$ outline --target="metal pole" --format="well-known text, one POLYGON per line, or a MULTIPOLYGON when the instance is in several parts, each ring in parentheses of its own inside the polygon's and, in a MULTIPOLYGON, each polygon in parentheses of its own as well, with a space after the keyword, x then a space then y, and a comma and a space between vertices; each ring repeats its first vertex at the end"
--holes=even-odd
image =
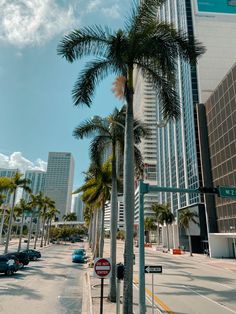
POLYGON ((235 238, 233 237, 234 250, 235 260, 236 258, 236 251, 235 242, 235 238))
POLYGON ((100 314, 103 314, 103 288, 104 278, 101 278, 101 292, 100 307, 100 314))
POLYGON ((144 240, 144 195, 142 190, 142 186, 143 182, 139 180, 139 312, 140 314, 144 314, 146 312, 145 299, 145 275, 144 271, 145 263, 144 240))
POLYGON ((117 284, 116 299, 116 314, 120 314, 120 281, 121 280, 117 279, 117 284))
POLYGON ((152 272, 152 314, 154 314, 154 275, 152 272))

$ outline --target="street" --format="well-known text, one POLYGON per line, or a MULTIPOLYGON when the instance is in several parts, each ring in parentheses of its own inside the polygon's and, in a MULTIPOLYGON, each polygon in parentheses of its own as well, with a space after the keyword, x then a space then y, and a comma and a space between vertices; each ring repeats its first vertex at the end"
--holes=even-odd
MULTIPOLYGON (((148 247, 145 251, 145 265, 163 266, 163 274, 154 274, 154 296, 152 292, 152 274, 146 274, 146 299, 147 313, 152 313, 152 295, 155 303, 154 313, 197 314, 219 314, 236 313, 236 260, 212 260, 206 256, 196 255, 190 257, 187 252, 185 255, 175 256, 148 247)), ((0 276, 0 313, 9 314, 17 313, 22 314, 34 313, 57 314, 82 314, 83 280, 83 275, 85 271, 86 265, 75 264, 71 263, 71 254, 74 249, 80 247, 81 243, 69 244, 53 245, 42 250, 42 259, 31 263, 22 270, 19 270, 13 277, 0 276)), ((138 248, 135 248, 134 285, 134 313, 138 313, 139 309, 138 291, 139 287, 138 278, 138 248)), ((99 298, 100 292, 99 287, 100 281, 91 277, 94 314, 99 311, 99 298)), ((123 262, 123 253, 124 241, 118 241, 117 248, 117 262, 123 262)), ((109 257, 109 240, 105 239, 104 257, 109 257)), ((105 304, 113 306, 115 314, 115 304, 110 304, 104 299, 105 304)), ((106 280, 105 293, 109 287, 106 280)), ((93 269, 87 269, 92 273, 93 269)))
POLYGON ((71 252, 82 244, 65 244, 51 246, 42 250, 42 258, 35 262, 31 262, 24 269, 20 270, 11 277, 7 277, 3 274, 0 275, 0 313, 9 314, 17 313, 18 314, 36 314, 40 313, 49 314, 55 313, 60 314, 80 314, 82 306, 83 280, 83 271, 84 265, 74 264, 71 261, 71 252))

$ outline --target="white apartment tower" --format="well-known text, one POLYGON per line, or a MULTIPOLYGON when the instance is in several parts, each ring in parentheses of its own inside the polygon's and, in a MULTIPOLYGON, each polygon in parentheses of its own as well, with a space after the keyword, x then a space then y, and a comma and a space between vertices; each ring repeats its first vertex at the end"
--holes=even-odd
MULTIPOLYGON (((0 168, 0 177, 6 177, 11 178, 17 173, 18 169, 8 169, 0 168)), ((7 205, 12 205, 13 198, 13 194, 9 193, 11 192, 7 192, 5 193, 4 193, 6 197, 4 201, 4 204, 7 205)))
POLYGON ((73 211, 76 215, 77 219, 77 221, 82 222, 84 221, 83 211, 84 205, 83 201, 81 200, 81 196, 80 194, 74 198, 74 202, 73 211))
POLYGON ((61 220, 63 215, 70 212, 71 208, 72 190, 73 186, 74 166, 74 160, 71 153, 65 152, 49 152, 48 159, 47 171, 45 181, 45 194, 53 200, 54 200, 56 204, 56 208, 61 212, 59 216, 61 220))

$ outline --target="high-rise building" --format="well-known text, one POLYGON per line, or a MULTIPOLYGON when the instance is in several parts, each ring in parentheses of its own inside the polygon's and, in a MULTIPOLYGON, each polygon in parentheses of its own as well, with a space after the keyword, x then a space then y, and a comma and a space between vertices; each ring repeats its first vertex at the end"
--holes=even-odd
POLYGON ((71 209, 72 189, 73 185, 74 167, 74 161, 71 153, 63 152, 49 152, 47 170, 45 181, 45 194, 53 200, 54 200, 56 204, 56 208, 60 211, 60 216, 59 214, 60 220, 64 214, 69 213, 71 209))
MULTIPOLYGON (((204 134, 208 137, 211 169, 206 169, 206 175, 209 176, 211 170, 212 182, 214 187, 221 186, 232 187, 236 187, 236 63, 227 74, 206 102, 205 105, 205 111, 208 134, 204 134)), ((236 248, 234 244, 234 239, 236 236, 236 199, 228 197, 227 198, 217 197, 215 199, 217 218, 218 233, 210 233, 210 241, 211 255, 214 257, 236 257, 236 248)))
MULTIPOLYGON (((157 127, 157 134, 150 145, 157 146, 157 154, 156 158, 157 170, 157 184, 160 186, 170 186, 184 188, 196 189, 202 185, 202 177, 197 128, 195 107, 197 103, 206 100, 226 73, 235 60, 236 50, 236 42, 232 40, 232 33, 236 33, 236 7, 234 1, 209 0, 204 1, 196 0, 167 0, 158 13, 160 19, 171 23, 177 28, 190 36, 194 35, 205 46, 207 51, 200 59, 197 66, 191 66, 184 61, 179 59, 176 66, 176 89, 180 99, 181 109, 181 116, 179 120, 170 122, 165 127, 157 127)), ((200 209, 204 200, 199 194, 187 194, 183 193, 179 194, 162 192, 157 194, 159 203, 169 203, 173 212, 176 213, 179 209, 189 206, 200 209)), ((157 95, 156 108, 156 113, 152 112, 153 117, 155 116, 158 123, 162 122, 161 105, 157 95)), ((144 99, 145 91, 141 89, 142 93, 139 98, 143 104, 136 103, 134 107, 135 112, 146 105, 148 99, 144 99)), ((141 116, 145 115, 145 109, 141 109, 141 116)), ((205 240, 203 235, 201 235, 201 241, 205 240)))
MULTIPOLYGON (((29 186, 33 195, 37 194, 40 192, 44 193, 44 190, 46 173, 45 171, 35 170, 27 170, 25 173, 25 179, 29 179, 30 181, 30 182, 29 186)), ((30 199, 30 194, 25 191, 23 191, 22 197, 27 203, 30 199)))
POLYGON ((76 215, 77 219, 77 221, 81 222, 85 221, 84 220, 83 212, 84 204, 81 199, 81 195, 80 194, 74 198, 74 202, 73 211, 76 215))
MULTIPOLYGON (((18 169, 8 169, 0 168, 0 177, 7 177, 11 178, 12 177, 17 173, 18 169)), ((4 200, 4 204, 8 205, 12 205, 13 199, 13 194, 8 191, 9 192, 7 192, 3 194, 7 197, 4 200)))
MULTIPOLYGON (((124 230, 125 226, 125 222, 124 207, 123 196, 121 195, 119 196, 118 197, 118 202, 117 206, 118 210, 117 223, 117 229, 122 230, 124 230)), ((111 203, 109 202, 107 202, 105 207, 104 222, 104 226, 106 231, 110 231, 111 217, 111 203)))

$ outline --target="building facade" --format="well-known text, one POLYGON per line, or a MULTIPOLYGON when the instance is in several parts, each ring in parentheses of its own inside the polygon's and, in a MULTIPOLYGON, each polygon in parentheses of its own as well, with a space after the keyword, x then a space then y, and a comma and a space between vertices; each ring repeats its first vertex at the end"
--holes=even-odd
MULTIPOLYGON (((212 173, 213 187, 222 186, 232 186, 236 187, 236 63, 234 65, 221 82, 209 98, 205 103, 208 134, 209 150, 212 173)), ((216 197, 215 202, 217 218, 218 233, 214 233, 210 234, 211 244, 211 254, 215 257, 236 257, 235 251, 236 225, 236 198, 228 198, 216 197)))
POLYGON ((60 211, 59 218, 60 219, 66 214, 70 212, 71 208, 72 192, 73 185, 74 167, 74 161, 71 153, 63 152, 49 152, 47 170, 45 181, 45 186, 44 193, 53 200, 54 200, 56 204, 56 208, 60 211))
POLYGON ((82 222, 84 222, 84 218, 83 213, 84 204, 81 199, 81 195, 79 195, 75 197, 74 200, 73 212, 76 214, 77 220, 77 221, 82 222))
MULTIPOLYGON (((118 202, 117 206, 118 210, 117 223, 117 229, 122 230, 126 229, 125 228, 125 222, 124 207, 123 196, 118 196, 118 202)), ((110 231, 111 217, 111 203, 107 202, 105 208, 104 221, 104 225, 105 231, 110 231)))
MULTIPOLYGON (((25 179, 29 179, 30 181, 29 187, 30 187, 33 195, 37 194, 41 192, 44 193, 45 181, 46 176, 46 172, 45 171, 35 170, 27 170, 25 173, 25 179)), ((27 203, 30 199, 30 194, 25 191, 23 191, 22 197, 27 203)))

